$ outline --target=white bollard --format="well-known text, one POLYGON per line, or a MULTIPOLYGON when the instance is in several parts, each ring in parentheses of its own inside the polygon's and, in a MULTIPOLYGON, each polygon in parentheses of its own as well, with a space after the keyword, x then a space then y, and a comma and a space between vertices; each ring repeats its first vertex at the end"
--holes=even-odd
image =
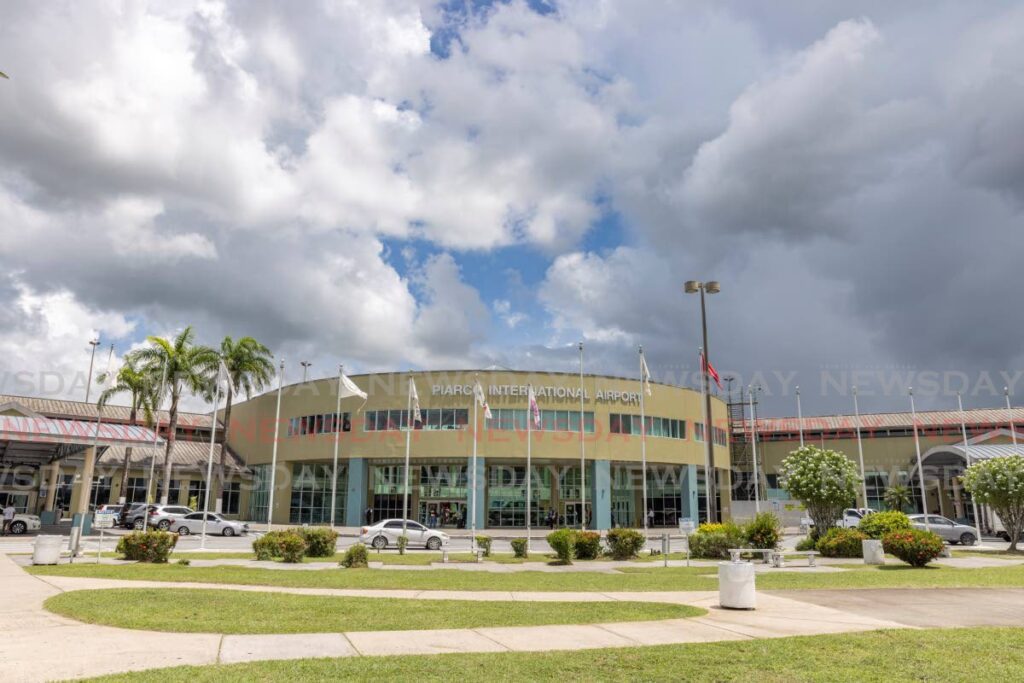
POLYGON ((35 565, 53 565, 58 564, 60 556, 63 537, 56 535, 40 535, 35 538, 33 549, 32 562, 35 565))
POLYGON ((881 540, 866 539, 862 541, 862 551, 865 565, 885 565, 883 545, 881 540))
POLYGON ((753 564, 749 562, 720 562, 718 566, 719 590, 720 604, 721 608, 751 610, 756 608, 755 570, 753 564))

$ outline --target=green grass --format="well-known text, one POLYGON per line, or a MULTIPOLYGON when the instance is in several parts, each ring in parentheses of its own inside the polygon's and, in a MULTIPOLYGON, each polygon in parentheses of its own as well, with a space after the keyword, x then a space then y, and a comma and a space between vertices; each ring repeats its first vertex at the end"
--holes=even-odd
MULTIPOLYGON (((189 581, 227 584, 270 585, 296 587, 439 590, 528 591, 653 591, 716 590, 717 584, 713 567, 622 567, 617 573, 520 571, 507 573, 473 572, 447 569, 413 572, 377 570, 346 570, 292 571, 229 566, 209 567, 188 567, 176 565, 100 565, 84 564, 29 567, 25 569, 32 574, 176 582, 189 581)), ((818 573, 774 571, 757 575, 757 588, 769 590, 871 588, 1024 587, 1024 565, 970 569, 942 567, 916 568, 892 564, 879 567, 857 565, 840 572, 818 573)))
POLYGON ((174 632, 238 634, 293 633, 464 628, 558 624, 577 624, 686 618, 705 614, 706 610, 685 605, 635 602, 529 602, 389 599, 318 596, 231 590, 117 589, 69 591, 50 598, 43 604, 49 611, 84 622, 126 628, 174 632))
MULTIPOLYGON (((387 565, 428 565, 434 562, 442 563, 442 552, 412 551, 400 556, 396 551, 380 552, 370 550, 368 555, 371 562, 380 562, 387 565)), ((172 563, 179 559, 200 560, 216 560, 229 559, 256 560, 255 555, 248 551, 182 551, 172 553, 169 558, 172 563)), ((526 562, 547 562, 552 560, 554 556, 535 554, 527 559, 517 558, 511 553, 494 553, 484 562, 493 562, 501 564, 520 564, 526 562)), ((476 561, 475 556, 468 552, 449 552, 449 563, 468 563, 476 561)), ((344 552, 339 552, 331 557, 303 558, 303 563, 318 562, 339 562, 344 556, 344 552)), ((118 552, 106 551, 100 554, 105 558, 120 559, 124 557, 118 552)), ((95 554, 89 554, 87 558, 95 558, 95 554)))
POLYGON ((278 661, 196 667, 180 667, 122 674, 95 680, 153 683, 217 683, 283 681, 344 680, 374 681, 387 680, 449 681, 459 673, 476 671, 476 678, 501 681, 670 681, 691 680, 788 682, 793 681, 952 681, 1017 680, 1024 665, 1024 651, 1020 647, 1024 629, 1000 628, 938 630, 901 630, 835 635, 632 648, 543 653, 453 654, 422 656, 364 657, 278 661))

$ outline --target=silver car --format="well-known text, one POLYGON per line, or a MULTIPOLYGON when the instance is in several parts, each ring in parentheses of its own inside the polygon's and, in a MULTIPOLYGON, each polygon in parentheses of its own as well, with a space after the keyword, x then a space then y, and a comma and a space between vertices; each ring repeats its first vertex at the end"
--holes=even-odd
MULTIPOLYGON (((974 545, 978 540, 974 527, 958 523, 938 515, 928 515, 927 520, 929 529, 951 544, 974 545)), ((921 514, 908 516, 914 528, 926 531, 925 515, 921 514)))
MULTIPOLYGON (((217 513, 205 513, 207 517, 206 522, 206 534, 221 534, 228 537, 248 533, 248 525, 235 521, 226 519, 217 513)), ((201 533, 203 528, 203 512, 197 512, 179 517, 171 517, 169 531, 177 533, 182 536, 201 533)))
MULTIPOLYGON (((403 528, 403 522, 400 518, 381 521, 371 526, 361 528, 360 542, 378 549, 383 549, 390 545, 397 547, 398 539, 402 536, 403 528)), ((438 550, 449 541, 449 536, 443 532, 431 529, 417 522, 410 520, 406 520, 406 525, 409 547, 424 547, 431 550, 438 550)))
POLYGON ((191 514, 195 512, 192 508, 184 506, 170 505, 151 505, 148 509, 148 519, 147 526, 161 530, 168 530, 173 520, 191 514))

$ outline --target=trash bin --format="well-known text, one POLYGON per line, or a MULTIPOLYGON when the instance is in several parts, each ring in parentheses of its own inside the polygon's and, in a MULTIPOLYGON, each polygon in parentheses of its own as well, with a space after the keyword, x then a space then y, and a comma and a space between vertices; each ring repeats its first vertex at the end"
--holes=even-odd
POLYGON ((54 565, 58 563, 60 556, 63 537, 56 535, 40 535, 35 538, 33 549, 32 563, 35 565, 54 565))
POLYGON ((862 551, 865 565, 884 565, 884 552, 881 540, 868 539, 862 541, 862 551))
POLYGON ((730 609, 742 609, 751 610, 756 608, 755 573, 754 565, 749 562, 719 562, 718 569, 720 607, 730 609))

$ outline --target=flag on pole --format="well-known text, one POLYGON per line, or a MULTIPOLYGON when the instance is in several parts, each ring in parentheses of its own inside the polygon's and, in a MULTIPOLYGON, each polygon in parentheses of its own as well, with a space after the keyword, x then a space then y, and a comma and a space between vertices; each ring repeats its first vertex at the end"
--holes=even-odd
POLYGON ((117 383, 117 372, 114 366, 113 345, 112 345, 108 356, 108 360, 106 370, 103 374, 99 383, 101 393, 112 389, 117 383))
POLYGON ((218 386, 227 386, 231 380, 230 373, 222 357, 219 362, 218 372, 216 380, 218 386))
POLYGON ((528 388, 528 400, 529 408, 535 427, 540 428, 541 424, 541 420, 540 411, 538 406, 532 384, 528 388))
POLYGON ((647 396, 651 396, 650 376, 650 372, 646 363, 645 357, 642 351, 640 355, 641 365, 642 382, 647 396))
POLYGON ((700 355, 702 365, 702 369, 706 362, 706 369, 709 375, 715 382, 719 389, 722 389, 722 386, 719 374, 709 360, 706 360, 704 355, 702 352, 700 355))
MULTIPOLYGON (((409 394, 411 398, 412 406, 412 422, 423 422, 420 406, 419 399, 414 381, 410 376, 409 383, 409 394)), ((414 424, 410 424, 408 428, 413 428, 414 424)))
POLYGON ((368 397, 367 393, 362 390, 349 378, 343 373, 341 373, 341 386, 339 392, 341 398, 358 396, 365 401, 368 397))
POLYGON ((477 379, 473 388, 473 393, 476 401, 483 409, 485 419, 492 419, 492 414, 488 405, 484 391, 479 379, 477 379))

